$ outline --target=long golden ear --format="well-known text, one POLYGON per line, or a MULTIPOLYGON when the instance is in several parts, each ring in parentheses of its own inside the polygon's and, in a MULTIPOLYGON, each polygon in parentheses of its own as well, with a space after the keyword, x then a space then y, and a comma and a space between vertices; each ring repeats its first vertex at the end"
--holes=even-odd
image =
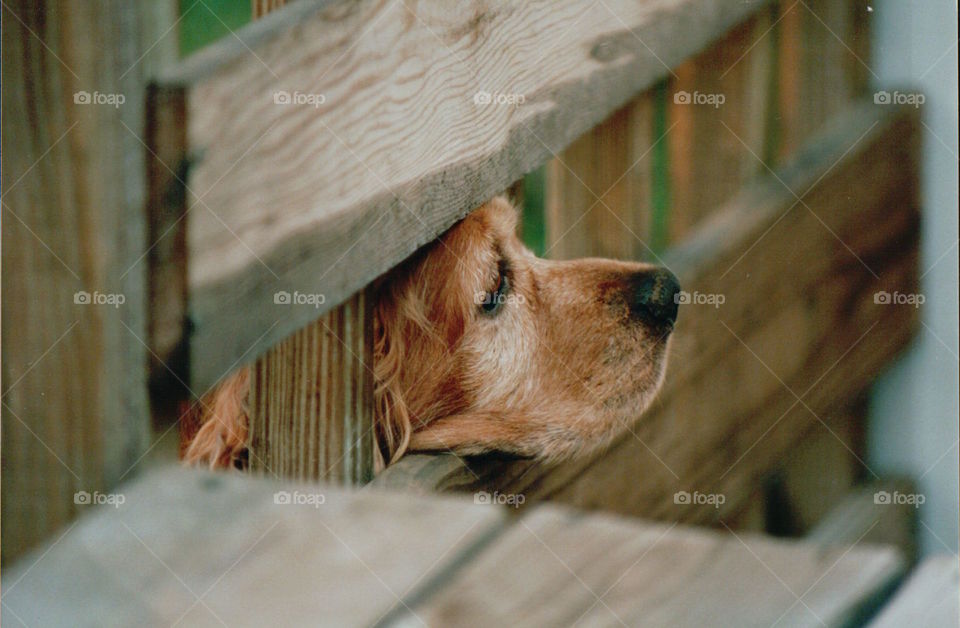
POLYGON ((397 300, 390 287, 383 287, 374 307, 374 389, 375 465, 375 472, 379 472, 403 456, 409 445, 412 430, 409 412, 402 395, 400 375, 404 359, 397 300))
POLYGON ((249 368, 242 368, 231 375, 197 403, 191 411, 192 416, 185 417, 184 428, 181 432, 182 441, 186 446, 182 453, 184 463, 206 465, 212 468, 231 468, 245 465, 247 452, 248 420, 247 396, 249 391, 249 368), (190 434, 191 429, 196 429, 195 433, 190 434))

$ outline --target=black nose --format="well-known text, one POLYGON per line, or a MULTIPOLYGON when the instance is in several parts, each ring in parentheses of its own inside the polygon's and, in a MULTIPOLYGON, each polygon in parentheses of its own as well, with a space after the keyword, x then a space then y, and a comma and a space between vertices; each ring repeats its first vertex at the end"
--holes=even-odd
POLYGON ((633 294, 630 304, 631 313, 654 324, 673 325, 677 318, 680 287, 678 280, 670 271, 662 268, 657 268, 652 270, 639 273, 634 276, 632 283, 633 294))

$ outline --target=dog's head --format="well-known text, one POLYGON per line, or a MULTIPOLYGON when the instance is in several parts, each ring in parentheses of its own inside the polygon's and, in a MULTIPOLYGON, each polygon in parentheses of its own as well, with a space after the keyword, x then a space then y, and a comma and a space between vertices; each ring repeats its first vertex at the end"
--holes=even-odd
MULTIPOLYGON (((605 445, 646 410, 662 381, 669 337, 677 314, 678 281, 668 272, 645 264, 596 259, 553 261, 536 258, 515 236, 517 213, 506 200, 497 198, 484 205, 381 279, 376 288, 374 366, 378 469, 412 451, 450 450, 464 454, 498 451, 548 460, 567 458, 605 445)), ((181 424, 185 461, 219 466, 242 465, 248 436, 247 409, 248 369, 240 369, 200 402, 181 424)))
POLYGON ((535 257, 515 235, 517 212, 505 199, 497 198, 475 211, 389 275, 379 285, 375 318, 375 368, 378 436, 384 458, 393 461, 407 451, 450 450, 467 455, 494 450, 551 460, 569 457, 606 444, 646 410, 662 381, 669 339, 677 313, 678 283, 670 272, 646 264, 597 259, 550 261, 535 257))

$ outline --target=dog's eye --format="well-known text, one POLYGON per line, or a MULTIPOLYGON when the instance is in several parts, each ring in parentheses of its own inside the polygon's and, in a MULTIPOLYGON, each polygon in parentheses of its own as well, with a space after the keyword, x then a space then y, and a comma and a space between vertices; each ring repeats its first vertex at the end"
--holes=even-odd
POLYGON ((506 299, 506 296, 509 289, 509 279, 505 273, 501 270, 498 277, 498 281, 497 285, 493 291, 485 293, 479 307, 483 313, 490 315, 494 314, 499 311, 506 299))

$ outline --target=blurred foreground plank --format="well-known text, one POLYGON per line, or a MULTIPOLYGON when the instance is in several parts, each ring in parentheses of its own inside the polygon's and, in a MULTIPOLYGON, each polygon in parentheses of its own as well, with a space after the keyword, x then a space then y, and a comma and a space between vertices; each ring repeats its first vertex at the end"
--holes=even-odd
POLYGON ((113 496, 117 506, 103 505, 4 574, 4 612, 32 626, 160 625, 393 625, 404 620, 431 625, 557 625, 575 622, 659 626, 711 625, 768 626, 782 618, 786 625, 835 625, 859 614, 864 604, 894 585, 905 564, 895 548, 863 546, 827 548, 816 545, 643 522, 544 506, 518 517, 509 517, 504 507, 463 498, 417 496, 369 489, 353 490, 321 485, 281 485, 238 474, 219 474, 183 469, 154 471, 113 496))
POLYGON ((916 568, 907 581, 898 591, 894 597, 870 625, 873 628, 898 628, 904 626, 922 626, 930 628, 954 628, 960 623, 960 600, 958 600, 958 588, 960 588, 960 574, 957 555, 940 555, 926 559, 916 568))

